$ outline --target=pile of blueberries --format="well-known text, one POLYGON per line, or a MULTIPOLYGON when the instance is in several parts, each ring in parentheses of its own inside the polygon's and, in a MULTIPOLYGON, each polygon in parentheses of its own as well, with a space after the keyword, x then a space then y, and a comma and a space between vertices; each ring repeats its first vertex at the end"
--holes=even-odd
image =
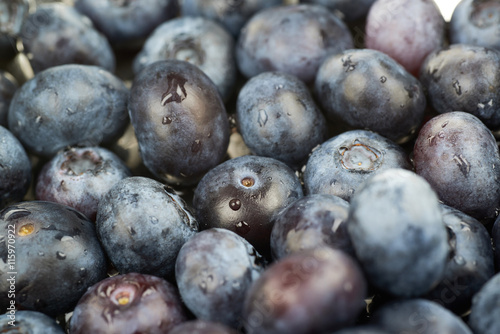
POLYGON ((0 0, 0 333, 70 333, 371 334, 415 333, 500 334, 500 160, 497 138, 500 134, 500 5, 496 0, 461 0, 450 22, 445 22, 434 0, 187 0, 85 0, 64 1, 0 0))

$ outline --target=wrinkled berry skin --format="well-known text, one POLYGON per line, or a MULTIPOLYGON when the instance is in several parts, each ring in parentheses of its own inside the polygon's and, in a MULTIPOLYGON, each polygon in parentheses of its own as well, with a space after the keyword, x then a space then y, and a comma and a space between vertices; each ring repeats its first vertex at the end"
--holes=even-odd
POLYGON ((425 297, 438 303, 457 314, 463 314, 470 309, 472 298, 479 290, 495 273, 493 252, 491 245, 491 240, 487 230, 480 222, 473 218, 464 214, 458 210, 445 205, 441 205, 443 220, 448 230, 450 249, 450 254, 444 276, 441 282, 425 297))
POLYGON ((426 333, 455 334, 472 334, 470 328, 465 324, 461 318, 438 304, 424 299, 409 299, 411 300, 397 301, 386 305, 374 313, 372 322, 381 327, 389 333, 426 333))
POLYGON ((500 332, 500 323, 498 320, 498 313, 500 310, 498 303, 500 296, 500 273, 498 273, 490 279, 473 298, 472 303, 471 311, 468 324, 471 327, 475 334, 491 334, 500 332))
POLYGON ((237 122, 239 131, 250 150, 257 155, 271 157, 284 162, 291 167, 296 169, 300 168, 307 159, 311 150, 325 140, 327 130, 325 118, 315 103, 306 85, 296 77, 288 74, 276 72, 266 72, 258 75, 249 80, 239 92, 237 103, 237 122))
POLYGON ((249 78, 263 72, 276 71, 288 73, 296 76, 304 82, 309 83, 313 82, 318 68, 325 57, 330 54, 335 54, 347 49, 353 48, 353 39, 345 23, 332 13, 321 6, 306 4, 273 7, 260 11, 249 20, 241 31, 236 48, 237 63, 240 70, 245 76, 249 78))
POLYGON ((130 177, 120 181, 103 197, 99 203, 96 222, 98 236, 110 260, 120 273, 136 272, 171 278, 173 277, 176 257, 182 245, 199 230, 197 222, 188 210, 182 199, 169 188, 157 181, 143 177, 130 177))
POLYGON ((39 4, 34 13, 30 14, 24 23, 20 35, 33 70, 37 73, 54 66, 69 64, 79 64, 99 66, 111 72, 115 71, 115 57, 107 39, 95 29, 90 20, 85 16, 81 14, 72 6, 60 3, 39 4))
POLYGON ((460 112, 449 112, 433 118, 422 127, 414 146, 414 164, 416 173, 425 178, 437 193, 441 201, 481 221, 493 220, 496 216, 500 201, 500 157, 498 147, 495 139, 490 131, 478 118, 468 113, 460 112))
POLYGON ((264 269, 262 265, 263 259, 247 241, 235 233, 226 229, 212 228, 201 232, 194 236, 183 245, 179 253, 175 267, 176 280, 183 301, 198 319, 220 322, 233 328, 238 328, 240 325, 243 302, 247 292, 251 285, 259 276, 264 269))
POLYGON ((13 315, 10 312, 0 315, 0 333, 7 333, 40 334, 66 334, 62 327, 58 325, 54 319, 42 313, 34 311, 19 310, 13 315), (13 320, 11 316, 15 317, 14 326, 11 324, 13 320))
POLYGON ((415 132, 422 122, 426 104, 426 100, 421 83, 395 61, 385 54, 379 51, 366 49, 352 49, 328 57, 319 68, 315 83, 315 92, 325 111, 328 118, 332 120, 341 119, 351 127, 372 130, 387 138, 396 141, 403 141, 415 132))
POLYGON ((2 126, 0 126, 0 210, 10 203, 21 201, 27 192, 32 178, 31 173, 31 163, 27 154, 20 142, 12 133, 2 126))
POLYGON ((209 170, 220 163, 225 157, 229 141, 229 124, 225 107, 215 85, 199 68, 187 62, 175 60, 168 60, 154 63, 147 67, 136 76, 130 93, 129 112, 138 142, 142 159, 147 168, 157 177, 169 183, 194 184, 209 170))
POLYGON ((8 73, 0 70, 0 126, 7 127, 7 117, 10 104, 13 96, 18 88, 17 81, 8 73))
POLYGON ((350 22, 364 18, 367 14, 369 10, 372 5, 376 0, 301 0, 300 3, 312 3, 324 6, 333 11, 340 11, 343 15, 343 17, 346 22, 350 22))
POLYGON ((373 174, 391 168, 401 168, 411 170, 412 166, 407 155, 402 148, 393 142, 371 131, 359 130, 352 130, 343 133, 329 139, 313 151, 307 162, 303 178, 306 194, 329 194, 337 196, 349 201, 359 186, 373 174))
POLYGON ((179 7, 177 0, 143 0, 139 1, 119 0, 77 0, 74 7, 80 12, 90 18, 97 29, 103 33, 112 44, 118 46, 135 44, 146 38, 154 29, 162 23, 174 17, 178 12, 179 7))
POLYGON ((187 320, 186 314, 176 288, 170 283, 159 277, 134 273, 124 274, 107 278, 89 288, 80 300, 73 313, 70 323, 70 333, 75 334, 84 334, 88 333, 103 334, 128 334, 141 333, 160 334, 168 332, 177 325, 187 320))
POLYGON ((118 181, 132 175, 130 171, 123 161, 111 151, 98 147, 89 147, 85 148, 73 148, 60 152, 44 165, 37 178, 35 188, 35 195, 38 200, 55 202, 72 207, 86 215, 90 220, 95 221, 99 201, 118 181))
POLYGON ((38 74, 17 90, 9 108, 8 123, 10 131, 18 137, 25 147, 34 154, 46 157, 52 157, 60 150, 69 146, 93 146, 109 142, 117 138, 124 130, 128 122, 127 106, 128 90, 122 81, 112 74, 95 66, 79 65, 63 65, 48 69, 38 74))
POLYGON ((226 1, 214 0, 183 0, 181 3, 181 12, 182 16, 202 16, 216 21, 223 25, 234 37, 238 36, 243 26, 253 15, 262 10, 274 6, 280 5, 284 2, 281 0, 230 0, 226 1))
POLYGON ((89 287, 106 277, 106 259, 96 236, 94 224, 82 214, 74 209, 57 203, 38 201, 31 201, 11 205, 0 212, 0 240, 3 240, 0 246, 0 306, 4 311, 11 300, 7 298, 10 282, 6 279, 11 277, 8 273, 13 271, 17 272, 15 280, 16 293, 15 298, 16 304, 19 309, 39 311, 53 317, 71 311, 81 297, 89 287), (15 235, 15 270, 11 268, 12 253, 8 251, 9 240, 15 235))
POLYGON ((273 158, 254 156, 245 156, 229 160, 217 166, 208 172, 198 184, 193 197, 193 207, 201 229, 206 229, 214 227, 225 228, 235 232, 246 239, 263 255, 268 256, 270 251, 270 236, 273 224, 272 220, 282 209, 303 196, 302 188, 299 180, 294 171, 285 164, 273 158))
POLYGON ((357 257, 363 268, 369 282, 375 287, 396 296, 407 297, 419 296, 431 290, 443 277, 449 252, 448 237, 439 206, 438 198, 428 183, 422 178, 410 171, 399 169, 388 169, 373 176, 365 182, 352 198, 347 226, 348 232, 357 257))
POLYGON ((500 92, 500 51, 469 45, 452 45, 446 48, 435 51, 428 56, 421 69, 420 79, 427 93, 431 105, 439 113, 458 111, 468 112, 479 118, 489 129, 496 130, 500 128, 500 92))
POLYGON ((451 44, 465 44, 481 46, 500 49, 500 36, 498 35, 500 12, 500 4, 495 0, 462 0, 458 4, 453 13, 450 23, 450 31, 449 35, 451 44))
POLYGON ((367 48, 378 50, 388 55, 402 65, 406 70, 414 75, 418 75, 420 67, 427 55, 444 44, 445 28, 445 21, 439 9, 433 0, 377 0, 371 7, 367 16, 365 29, 366 33, 365 42, 367 48))
POLYGON ((361 270, 356 262, 341 251, 328 248, 317 248, 317 249, 291 255, 271 265, 252 286, 247 295, 244 306, 244 326, 247 334, 278 334, 293 333, 297 334, 316 333, 324 333, 352 325, 365 305, 364 300, 366 292, 366 282, 361 270))
POLYGON ((149 65, 157 61, 172 59, 187 61, 197 66, 214 82, 222 96, 223 100, 228 100, 234 88, 237 71, 234 53, 234 39, 222 26, 211 20, 200 17, 183 17, 168 21, 161 25, 149 36, 141 50, 134 60, 133 69, 136 74, 149 65))
POLYGON ((276 261, 290 254, 299 252, 308 249, 312 249, 321 246, 329 246, 333 248, 342 250, 353 256, 353 251, 346 228, 346 223, 349 210, 349 204, 345 200, 332 195, 316 194, 303 197, 294 202, 284 209, 275 219, 271 235, 271 248, 273 257, 276 261))

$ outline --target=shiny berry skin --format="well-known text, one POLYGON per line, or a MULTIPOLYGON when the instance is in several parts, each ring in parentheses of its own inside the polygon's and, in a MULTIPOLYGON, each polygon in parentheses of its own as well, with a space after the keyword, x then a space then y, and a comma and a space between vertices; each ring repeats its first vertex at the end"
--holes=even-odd
POLYGON ((135 77, 129 98, 129 113, 139 145, 141 156, 146 167, 158 178, 169 183, 184 184, 195 184, 209 170, 221 162, 225 157, 229 141, 229 124, 225 107, 214 83, 196 66, 184 61, 168 60, 154 63, 147 67, 135 77))
POLYGON ((292 169, 282 162, 272 158, 255 156, 244 156, 226 161, 209 171, 198 184, 193 197, 193 208, 200 225, 200 229, 206 229, 214 227, 225 228, 235 232, 246 239, 264 256, 270 256, 270 236, 273 224, 272 220, 282 209, 303 196, 303 192, 298 178, 292 169))
POLYGON ((491 221, 497 216, 500 200, 500 155, 496 141, 490 130, 476 117, 471 114, 462 112, 449 112, 435 117, 428 121, 420 131, 414 147, 414 164, 416 173, 426 179, 437 193, 441 201, 481 221, 491 221))
POLYGON ((75 334, 84 334, 88 333, 103 334, 127 334, 142 333, 159 334, 167 332, 177 325, 187 320, 186 314, 176 288, 170 283, 158 277, 133 273, 109 277, 90 287, 80 300, 73 313, 70 323, 70 333, 75 334))

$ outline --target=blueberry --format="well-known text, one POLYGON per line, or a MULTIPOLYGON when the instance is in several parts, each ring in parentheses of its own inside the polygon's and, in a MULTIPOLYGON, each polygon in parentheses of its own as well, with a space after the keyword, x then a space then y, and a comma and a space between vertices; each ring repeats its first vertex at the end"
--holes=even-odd
POLYGON ((214 227, 226 228, 238 234, 246 239, 264 256, 269 256, 270 248, 270 236, 273 224, 273 220, 279 211, 304 195, 298 178, 291 168, 285 164, 273 158, 254 156, 244 156, 229 160, 217 166, 208 172, 197 185, 193 198, 193 208, 202 230, 214 227))
POLYGON ((39 4, 33 13, 28 16, 23 25, 20 35, 33 70, 37 73, 54 66, 69 64, 79 64, 99 66, 111 72, 115 71, 115 57, 107 40, 103 35, 96 31, 91 22, 87 17, 81 14, 72 6, 60 3, 39 4))
POLYGON ((448 238, 436 194, 425 180, 412 172, 401 169, 389 169, 372 176, 357 191, 351 200, 347 229, 357 257, 366 273, 369 282, 377 288, 396 296, 411 297, 422 295, 435 287, 443 277, 449 252, 448 238))
POLYGON ((80 300, 73 313, 70 323, 70 333, 75 334, 84 334, 88 333, 101 334, 125 334, 144 333, 159 334, 168 332, 177 325, 187 320, 187 316, 182 304, 176 288, 170 283, 159 277, 134 273, 125 274, 107 278, 90 287, 80 300))
POLYGON ((0 210, 11 203, 21 201, 27 192, 32 178, 31 173, 31 163, 27 154, 20 142, 10 131, 0 125, 0 210))
POLYGON ((317 249, 291 255, 271 265, 255 282, 250 289, 245 300, 243 317, 245 330, 247 334, 310 333, 323 333, 339 329, 352 324, 365 305, 364 300, 366 292, 366 282, 361 270, 354 260, 340 251, 327 248, 317 248, 317 249))
POLYGON ((500 107, 496 104, 500 99, 500 93, 498 93, 500 86, 500 51, 476 46, 458 44, 436 50, 427 57, 421 69, 420 79, 427 92, 432 107, 439 113, 458 111, 468 112, 476 116, 491 129, 496 130, 500 128, 500 107))
POLYGON ((0 35, 15 37, 20 33, 22 25, 28 14, 30 7, 30 0, 11 0, 9 1, 2 1, 0 4, 0 35))
POLYGON ((262 258, 247 241, 233 232, 226 229, 213 228, 201 232, 194 236, 183 245, 178 255, 175 267, 176 279, 182 299, 187 306, 199 319, 219 322, 237 329, 240 324, 243 301, 250 286, 259 276, 263 270, 262 263, 262 258))
POLYGON ((229 141, 229 124, 225 107, 214 83, 196 66, 184 61, 168 60, 154 63, 147 67, 135 77, 131 91, 129 103, 129 113, 139 145, 141 156, 147 168, 157 177, 170 183, 195 184, 209 170, 221 162, 225 157, 229 141))
POLYGON ((470 328, 465 324, 461 318, 434 302, 423 299, 411 299, 409 300, 399 301, 388 304, 376 312, 373 316, 372 322, 378 325, 388 332, 393 333, 422 333, 429 334, 433 333, 448 334, 472 334, 470 328))
POLYGON ((331 195, 316 194, 307 196, 297 200, 282 210, 275 219, 271 235, 271 248, 274 259, 280 259, 290 254, 313 248, 320 246, 329 246, 346 252, 352 254, 352 247, 346 229, 346 224, 349 208, 349 204, 344 200, 338 197, 331 195))
POLYGON ((390 168, 401 168, 408 169, 412 168, 407 155, 402 148, 390 140, 370 131, 360 130, 347 131, 329 139, 314 150, 307 162, 303 177, 305 188, 307 194, 329 194, 337 196, 349 201, 356 190, 371 175, 390 168))
POLYGON ((276 72, 265 72, 254 77, 247 82, 239 92, 237 103, 237 122, 239 131, 250 150, 257 155, 271 157, 286 163, 293 168, 300 168, 308 157, 311 150, 325 140, 327 130, 326 121, 323 115, 316 105, 306 85, 297 78, 292 75, 276 72))
POLYGON ((9 128, 30 152, 50 158, 63 148, 76 145, 93 146, 102 143, 107 143, 117 138, 123 131, 128 122, 127 106, 128 90, 122 81, 110 73, 98 67, 83 65, 63 65, 50 68, 38 74, 18 89, 11 102, 8 117, 9 128))
POLYGON ((173 191, 159 182, 148 178, 136 176, 118 181, 101 200, 98 207, 96 223, 98 236, 111 261, 120 273, 136 272, 164 277, 173 278, 176 257, 182 245, 198 231, 198 225, 196 221, 188 210, 183 200, 173 191))
POLYGON ((44 165, 37 177, 35 188, 36 199, 55 202, 72 207, 86 215, 90 220, 95 221, 98 203, 117 181, 132 175, 127 166, 112 152, 106 149, 98 147, 87 147, 85 148, 73 148, 60 152, 44 165))
POLYGON ((224 100, 228 99, 234 88, 237 73, 234 52, 234 41, 231 35, 221 26, 211 20, 200 17, 182 17, 163 23, 147 39, 142 49, 136 57, 133 64, 133 71, 137 74, 147 66, 157 61, 172 59, 187 61, 199 67, 216 85, 224 100))
POLYGON ((467 44, 495 48, 500 50, 500 37, 498 34, 500 14, 500 4, 494 0, 461 0, 458 4, 453 13, 450 23, 450 42, 453 44, 467 44))
POLYGON ((260 73, 270 71, 278 71, 292 74, 307 83, 313 82, 318 68, 325 57, 330 54, 335 54, 347 49, 353 48, 353 39, 345 23, 332 13, 322 6, 306 4, 279 6, 262 10, 253 16, 244 26, 239 37, 236 49, 237 62, 240 70, 246 77, 252 77, 260 73))
POLYGON ((490 130, 476 117, 468 113, 460 112, 449 112, 435 117, 428 121, 420 131, 414 147, 414 164, 416 173, 425 178, 431 185, 443 202, 481 221, 491 221, 497 216, 500 200, 500 157, 497 143, 490 130))
POLYGON ((180 324, 170 331, 169 334, 235 334, 239 333, 235 330, 220 323, 202 320, 196 319, 198 320, 193 320, 184 322, 180 324))
POLYGON ((486 282, 477 294, 473 297, 471 310, 468 323, 474 332, 476 334, 492 334, 500 332, 500 323, 498 320, 499 306, 498 301, 500 297, 500 274, 499 272, 486 282))
POLYGON ((357 49, 355 50, 347 50, 341 53, 327 57, 318 71, 315 83, 315 92, 323 107, 326 112, 327 117, 334 121, 339 119, 345 122, 351 127, 371 130, 394 141, 404 141, 415 132, 422 122, 426 105, 426 100, 421 83, 394 60, 380 51, 365 49, 357 49))
POLYGON ((14 77, 7 72, 3 71, 0 71, 0 126, 7 127, 7 117, 10 104, 13 96, 18 88, 18 84, 14 77))
POLYGON ((238 36, 243 26, 253 15, 262 10, 270 7, 282 4, 282 0, 228 0, 224 1, 216 0, 183 0, 181 3, 181 12, 182 16, 200 16, 215 20, 221 24, 234 36, 238 36))
POLYGON ((336 12, 337 11, 342 13, 343 17, 346 22, 350 22, 364 18, 373 4, 377 0, 301 0, 302 3, 312 3, 325 6, 332 11, 336 12))
POLYGON ((45 334, 65 334, 65 332, 61 326, 52 318, 42 313, 34 311, 19 310, 12 313, 9 310, 7 313, 0 315, 0 332, 6 333, 45 334))
POLYGON ((377 0, 371 7, 366 20, 366 30, 365 43, 367 48, 382 51, 403 65, 408 72, 417 76, 421 65, 427 55, 444 44, 445 30, 445 22, 435 2, 427 0, 377 0))
POLYGON ((38 201, 32 201, 11 205, 0 212, 1 231, 0 236, 0 307, 5 310, 10 301, 7 297, 11 282, 15 283, 15 300, 17 308, 42 312, 52 317, 71 311, 87 288, 106 277, 106 263, 104 254, 98 241, 93 223, 81 213, 69 207, 57 203, 38 201), (15 253, 11 252, 13 244, 15 248, 15 253), (6 280, 14 278, 15 282, 6 280), (14 239, 15 243, 8 241, 14 239))
POLYGON ((450 254, 443 279, 426 297, 438 303, 459 315, 464 313, 470 309, 471 301, 473 296, 495 273, 492 247, 491 246, 491 240, 487 230, 480 222, 473 218, 464 214, 458 210, 442 204, 443 220, 447 228, 449 236, 450 254))
POLYGON ((121 0, 77 0, 74 7, 80 12, 90 18, 97 29, 102 32, 113 45, 118 46, 124 46, 138 44, 149 35, 158 26, 162 23, 176 16, 178 12, 179 6, 177 0, 143 0, 139 1, 121 0))

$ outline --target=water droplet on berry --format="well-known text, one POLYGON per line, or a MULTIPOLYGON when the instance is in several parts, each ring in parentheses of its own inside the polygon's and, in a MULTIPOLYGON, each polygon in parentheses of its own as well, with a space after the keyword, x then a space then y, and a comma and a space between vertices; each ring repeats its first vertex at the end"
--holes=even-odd
POLYGON ((241 235, 243 235, 247 234, 250 230, 250 226, 245 221, 241 221, 237 223, 236 222, 237 233, 241 235))
POLYGON ((384 76, 382 76, 381 75, 380 80, 381 83, 385 83, 387 80, 388 79, 384 76))
POLYGON ((153 224, 158 224, 158 219, 156 217, 152 216, 150 218, 150 222, 153 224))
POLYGON ((466 261, 465 260, 462 256, 459 255, 454 258, 454 260, 456 264, 461 266, 465 265, 466 261))
POLYGON ((231 201, 230 199, 229 205, 232 210, 236 211, 240 209, 241 207, 241 201, 238 199, 232 199, 231 201))
POLYGON ((164 118, 163 116, 162 123, 162 124, 167 125, 167 124, 171 124, 172 123, 172 119, 166 116, 164 118))
POLYGON ((196 139, 193 143, 191 147, 191 151, 194 153, 196 153, 200 151, 201 147, 201 141, 198 139, 196 139))
POLYGON ((66 254, 62 252, 58 251, 57 253, 56 251, 56 256, 57 258, 62 260, 66 259, 66 254))

